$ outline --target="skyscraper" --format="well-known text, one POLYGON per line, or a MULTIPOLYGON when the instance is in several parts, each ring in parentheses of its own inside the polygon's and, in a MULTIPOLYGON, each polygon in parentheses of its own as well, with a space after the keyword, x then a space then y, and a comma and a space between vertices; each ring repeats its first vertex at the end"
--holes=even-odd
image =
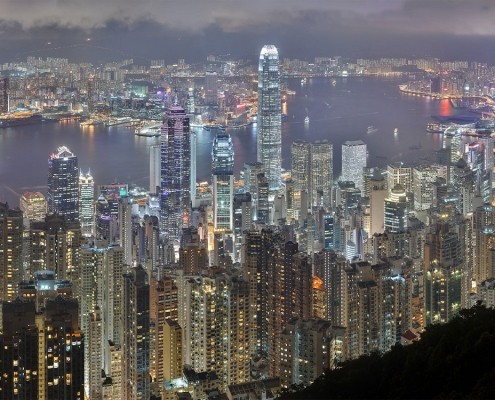
POLYGON ((179 238, 183 225, 188 226, 188 221, 190 212, 191 158, 190 135, 189 119, 181 106, 173 105, 167 111, 161 133, 161 228, 168 238, 179 238))
POLYGON ((152 194, 156 194, 158 191, 160 186, 161 172, 161 164, 160 145, 156 144, 150 146, 150 183, 149 192, 152 194))
POLYGON ((311 194, 311 206, 317 206, 321 205, 330 206, 331 191, 331 187, 333 183, 333 145, 326 140, 321 141, 317 141, 311 144, 311 155, 310 162, 311 180, 310 184, 311 194))
POLYGON ((360 140, 355 141, 346 141, 342 146, 342 172, 341 181, 351 181, 355 183, 355 187, 361 190, 362 189, 363 173, 363 168, 366 167, 367 159, 367 148, 365 143, 360 140))
POLYGON ((276 191, 280 188, 281 178, 281 108, 280 85, 279 62, 278 51, 276 47, 272 45, 267 45, 262 48, 259 59, 258 92, 258 115, 257 124, 258 128, 257 137, 257 160, 263 164, 270 191, 276 191))
POLYGON ((5 301, 14 300, 17 295, 17 290, 18 284, 22 276, 22 251, 23 229, 23 217, 22 212, 18 209, 9 209, 8 203, 0 203, 0 301, 5 301))
POLYGON ((39 192, 24 192, 20 199, 20 208, 23 213, 25 218, 29 219, 30 222, 43 221, 45 218, 47 210, 47 205, 45 196, 39 192))
POLYGON ((78 159, 67 147, 63 146, 58 148, 56 152, 51 155, 48 161, 48 191, 47 195, 48 209, 49 213, 55 213, 65 216, 67 221, 79 221, 79 180, 78 159))
POLYGON ((94 200, 94 180, 90 172, 86 174, 81 173, 79 177, 79 214, 81 226, 81 230, 83 235, 90 236, 94 234, 93 202, 94 200))
POLYGON ((221 131, 219 131, 216 136, 213 144, 212 155, 213 189, 213 209, 214 229, 217 231, 233 231, 233 187, 234 179, 233 175, 234 159, 234 154, 232 141, 229 134, 221 131))
POLYGON ((8 90, 9 86, 9 82, 8 78, 0 78, 0 114, 9 112, 9 95, 8 90))

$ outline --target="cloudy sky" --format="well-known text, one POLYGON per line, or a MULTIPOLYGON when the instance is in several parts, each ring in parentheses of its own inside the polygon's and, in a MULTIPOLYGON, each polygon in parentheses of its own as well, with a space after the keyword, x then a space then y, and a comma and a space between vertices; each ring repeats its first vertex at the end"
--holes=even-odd
POLYGON ((340 55, 351 57, 411 56, 438 56, 444 59, 473 59, 495 63, 495 0, 63 0, 0 0, 0 62, 25 59, 29 55, 41 56, 64 56, 76 61, 86 60, 99 61, 131 57, 144 61, 161 58, 171 62, 181 58, 191 61, 203 61, 208 54, 231 54, 242 57, 255 58, 262 44, 273 43, 279 47, 282 57, 311 58, 315 56, 340 55))

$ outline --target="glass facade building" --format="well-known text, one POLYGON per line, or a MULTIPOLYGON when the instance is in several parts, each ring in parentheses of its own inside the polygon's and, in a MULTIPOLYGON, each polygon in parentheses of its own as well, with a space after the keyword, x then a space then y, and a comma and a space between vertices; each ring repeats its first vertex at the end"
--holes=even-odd
POLYGON ((280 84, 279 61, 278 51, 276 47, 272 45, 267 45, 262 48, 259 61, 258 90, 257 144, 257 160, 263 164, 270 191, 278 191, 281 183, 281 103, 280 84))
POLYGON ((213 193, 214 217, 214 230, 224 230, 233 231, 233 185, 234 153, 232 141, 230 135, 227 133, 219 131, 214 140, 212 152, 213 193))

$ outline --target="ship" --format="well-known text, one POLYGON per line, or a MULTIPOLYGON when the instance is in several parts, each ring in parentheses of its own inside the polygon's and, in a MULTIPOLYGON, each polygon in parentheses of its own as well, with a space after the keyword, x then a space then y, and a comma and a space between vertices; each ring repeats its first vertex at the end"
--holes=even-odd
POLYGON ((306 116, 304 120, 305 125, 306 124, 309 124, 310 121, 309 116, 306 116))
POLYGON ((367 134, 372 134, 378 131, 378 129, 376 127, 372 126, 368 126, 367 130, 367 134))
POLYGON ((156 123, 154 124, 146 125, 142 127, 138 128, 136 128, 134 132, 136 136, 151 137, 159 137, 161 134, 161 128, 163 124, 161 123, 156 123))
POLYGON ((25 125, 39 124, 45 121, 41 114, 35 114, 31 112, 27 112, 21 111, 23 112, 16 112, 8 114, 0 115, 0 128, 6 128, 25 125))

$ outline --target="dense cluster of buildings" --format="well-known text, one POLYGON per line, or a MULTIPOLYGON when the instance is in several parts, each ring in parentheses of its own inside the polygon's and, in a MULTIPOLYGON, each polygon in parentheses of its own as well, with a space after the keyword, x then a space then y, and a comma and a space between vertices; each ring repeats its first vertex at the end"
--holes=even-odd
MULTIPOLYGON (((159 145, 150 147, 150 190, 145 193, 130 191, 127 183, 97 184, 89 173, 80 170, 76 153, 60 146, 48 159, 48 193, 24 192, 17 209, 0 202, 0 361, 0 397, 12 399, 217 399, 274 398, 281 388, 310 384, 328 368, 337 368, 340 362, 416 340, 427 325, 449 321, 461 309, 480 301, 495 306, 495 208, 492 203, 494 156, 493 138, 488 134, 471 134, 471 127, 450 125, 436 163, 418 165, 390 164, 383 170, 367 165, 368 156, 365 142, 349 140, 342 145, 342 173, 337 180, 333 168, 333 143, 296 141, 291 146, 291 172, 281 173, 281 80, 278 51, 273 45, 262 48, 258 68, 258 104, 257 159, 244 165, 240 181, 234 182, 234 148, 229 133, 218 127, 212 145, 212 179, 209 191, 196 186, 196 151, 190 111, 172 98, 164 114, 159 145)), ((215 102, 215 94, 206 90, 206 101, 215 102)))

